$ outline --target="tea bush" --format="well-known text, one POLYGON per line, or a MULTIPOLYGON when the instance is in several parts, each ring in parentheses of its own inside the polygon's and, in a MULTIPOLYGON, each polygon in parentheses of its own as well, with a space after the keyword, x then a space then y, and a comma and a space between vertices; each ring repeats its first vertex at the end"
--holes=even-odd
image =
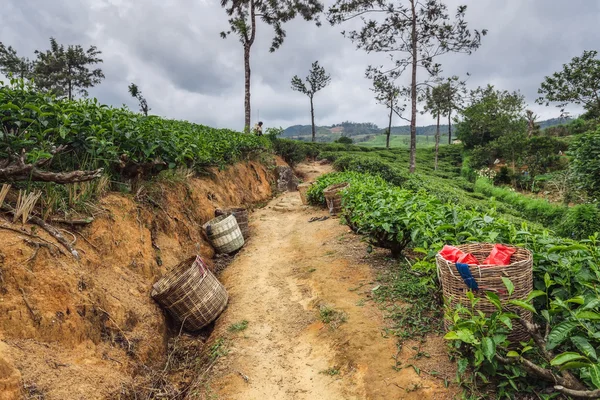
POLYGON ((579 241, 554 236, 552 232, 526 223, 514 224, 491 209, 485 212, 467 209, 459 203, 444 202, 424 190, 409 190, 391 185, 379 177, 346 172, 322 176, 309 192, 312 201, 321 201, 322 191, 327 185, 344 181, 350 182, 350 187, 342 193, 343 219, 354 230, 366 236, 371 243, 389 248, 396 254, 408 246, 423 257, 417 263, 420 273, 427 272, 431 280, 435 280, 435 255, 444 245, 474 242, 501 242, 530 249, 534 255, 534 291, 530 297, 533 302, 514 302, 519 306, 534 312, 538 322, 548 334, 544 343, 531 341, 518 345, 518 351, 510 348, 506 337, 518 322, 518 315, 507 311, 493 293, 486 294, 498 307, 498 312, 487 317, 468 307, 448 311, 454 324, 451 332, 446 336, 464 356, 459 360, 459 369, 463 372, 469 363, 474 370, 473 379, 485 384, 493 377, 499 380, 494 389, 502 396, 512 397, 517 391, 539 391, 546 387, 551 388, 554 382, 541 379, 532 373, 528 363, 533 363, 557 379, 561 379, 562 370, 567 369, 589 390, 600 388, 600 368, 595 349, 600 347, 600 294, 596 284, 600 279, 600 251, 598 235, 579 241), (567 363, 568 358, 578 362, 567 363))
POLYGON ((0 82, 0 114, 2 129, 5 133, 0 139, 0 158, 8 158, 7 148, 14 153, 24 149, 29 162, 50 157, 52 148, 62 145, 68 146, 69 151, 57 156, 51 166, 58 170, 102 167, 117 176, 116 166, 123 160, 135 164, 151 163, 157 161, 172 169, 181 166, 201 170, 209 166, 223 166, 240 160, 254 153, 270 149, 271 145, 268 138, 245 134, 226 129, 216 129, 188 122, 165 119, 155 116, 147 117, 124 108, 116 108, 99 104, 96 99, 89 99, 70 101, 57 99, 47 94, 37 92, 22 82, 14 80, 8 86, 0 82))

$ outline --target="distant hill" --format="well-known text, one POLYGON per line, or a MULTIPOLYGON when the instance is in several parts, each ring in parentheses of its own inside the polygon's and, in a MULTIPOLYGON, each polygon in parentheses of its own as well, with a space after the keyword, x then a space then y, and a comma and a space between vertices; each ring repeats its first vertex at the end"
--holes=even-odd
MULTIPOLYGON (((317 137, 321 137, 321 141, 332 141, 342 136, 371 136, 385 133, 385 130, 372 123, 357 123, 348 121, 328 126, 317 126, 316 131, 317 137)), ((312 135, 311 125, 294 125, 285 129, 282 135, 284 137, 304 140, 312 135)), ((541 129, 568 123, 572 119, 558 118, 537 122, 541 129)), ((435 135, 436 129, 436 125, 430 125, 426 126, 417 126, 417 135, 424 135, 431 136, 435 135)), ((410 125, 404 125, 402 126, 392 126, 392 135, 410 135, 410 125)), ((448 130, 448 125, 440 125, 440 131, 445 134, 448 130)))

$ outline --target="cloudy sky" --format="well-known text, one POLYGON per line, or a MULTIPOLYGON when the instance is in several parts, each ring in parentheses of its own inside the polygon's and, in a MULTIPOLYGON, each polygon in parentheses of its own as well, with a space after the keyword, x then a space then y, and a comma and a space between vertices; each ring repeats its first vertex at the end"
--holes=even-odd
MULTIPOLYGON (((154 114, 197 122, 212 126, 240 129, 243 125, 244 72, 242 46, 236 38, 221 39, 219 33, 227 28, 227 16, 216 0, 3 0, 0 16, 0 41, 16 48, 21 55, 31 57, 35 49, 46 50, 51 36, 64 44, 96 45, 103 53, 105 81, 89 92, 102 102, 118 106, 124 104, 137 110, 137 102, 128 95, 127 86, 131 81, 139 85, 154 114)), ((530 107, 544 119, 558 116, 557 108, 534 105, 537 90, 544 76, 560 69, 562 65, 585 50, 599 49, 600 2, 592 0, 447 0, 450 9, 464 3, 468 5, 467 16, 471 29, 489 29, 480 49, 472 55, 450 55, 441 60, 446 75, 471 73, 468 84, 472 88, 490 83, 500 89, 519 90, 525 95, 530 107)), ((342 36, 341 31, 352 26, 319 26, 300 20, 287 24, 287 38, 281 49, 274 53, 268 53, 271 36, 271 27, 259 24, 257 40, 252 51, 252 120, 262 119, 267 127, 310 123, 308 97, 289 89, 292 75, 306 76, 312 62, 318 60, 332 76, 332 83, 315 96, 317 125, 328 125, 344 121, 371 122, 385 126, 386 114, 384 107, 376 104, 363 73, 368 65, 385 63, 386 59, 381 54, 366 54, 342 36)), ((432 118, 420 115, 418 125, 433 123, 432 118)), ((571 112, 577 114, 580 109, 572 107, 571 112)))

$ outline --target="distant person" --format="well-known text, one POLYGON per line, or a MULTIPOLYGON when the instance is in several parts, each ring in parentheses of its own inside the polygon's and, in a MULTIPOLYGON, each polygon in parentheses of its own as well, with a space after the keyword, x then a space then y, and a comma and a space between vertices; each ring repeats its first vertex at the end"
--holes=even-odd
POLYGON ((260 121, 255 125, 254 130, 256 135, 261 136, 262 136, 262 127, 263 123, 264 122, 260 121))

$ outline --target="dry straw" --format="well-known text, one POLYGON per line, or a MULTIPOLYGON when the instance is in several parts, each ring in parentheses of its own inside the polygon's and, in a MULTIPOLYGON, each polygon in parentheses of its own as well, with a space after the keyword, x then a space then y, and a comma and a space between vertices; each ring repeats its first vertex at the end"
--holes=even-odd
POLYGON ((15 210, 13 219, 13 223, 17 221, 19 217, 22 217, 22 223, 25 224, 29 218, 29 216, 35 206, 41 195, 39 191, 27 193, 23 191, 19 190, 19 193, 15 210))
POLYGON ((3 184, 1 189, 0 190, 0 206, 1 208, 7 195, 11 187, 11 185, 9 184, 3 184))
MULTIPOLYGON (((525 301, 533 289, 532 255, 529 250, 517 247, 511 259, 511 264, 507 266, 470 265, 469 268, 480 289, 474 294, 480 298, 474 308, 489 316, 498 309, 485 297, 486 290, 496 292, 504 306, 528 321, 532 322, 532 313, 519 307, 508 305, 509 296, 502 277, 510 279, 514 286, 514 290, 509 299, 514 300, 521 300, 525 301)), ((436 257, 438 273, 442 284, 444 298, 453 309, 460 304, 469 309, 470 301, 467 297, 467 293, 470 289, 466 285, 458 272, 454 263, 446 260, 438 253, 436 257)), ((465 253, 471 253, 480 260, 486 259, 493 248, 493 244, 482 243, 480 244, 468 244, 455 246, 465 253)), ((513 330, 509 337, 510 341, 526 341, 530 335, 519 324, 515 322, 513 330)), ((451 321, 445 320, 446 330, 451 325, 451 321)))
POLYGON ((214 321, 226 307, 228 300, 228 295, 224 287, 210 271, 199 256, 194 256, 180 263, 154 284, 151 296, 159 303, 181 324, 187 329, 191 331, 199 330, 214 321))

